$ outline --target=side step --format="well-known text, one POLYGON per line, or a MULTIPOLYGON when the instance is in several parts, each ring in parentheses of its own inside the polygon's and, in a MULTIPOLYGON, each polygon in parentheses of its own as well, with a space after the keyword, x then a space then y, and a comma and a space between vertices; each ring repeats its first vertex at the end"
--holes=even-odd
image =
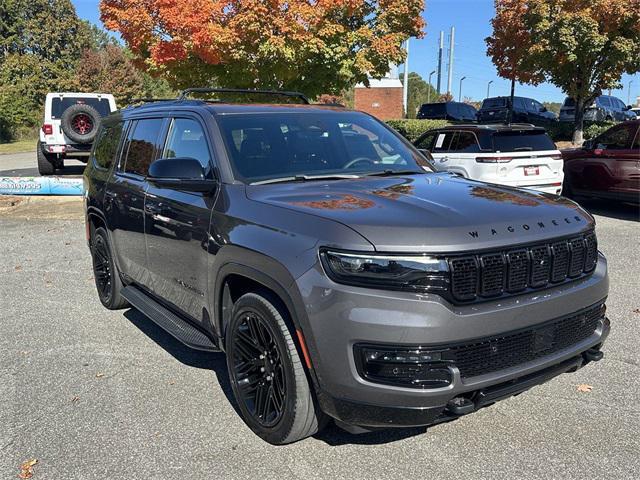
POLYGON ((125 287, 120 294, 134 307, 175 338, 187 346, 194 349, 215 352, 220 351, 212 339, 199 329, 181 318, 163 306, 152 298, 136 287, 131 285, 125 287))

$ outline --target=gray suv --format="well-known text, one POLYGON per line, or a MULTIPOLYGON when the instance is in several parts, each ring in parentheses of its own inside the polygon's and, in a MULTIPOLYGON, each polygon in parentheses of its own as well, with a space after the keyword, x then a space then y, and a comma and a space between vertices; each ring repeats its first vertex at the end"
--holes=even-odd
POLYGON ((190 90, 174 101, 158 101, 124 109, 104 119, 84 175, 87 234, 99 300, 108 309, 135 307, 184 344, 196 349, 225 352, 231 386, 242 418, 255 433, 273 445, 293 442, 318 432, 330 419, 351 432, 381 428, 426 425, 452 420, 603 357, 601 347, 610 329, 604 304, 608 293, 607 260, 598 252, 593 218, 576 204, 564 198, 468 180, 452 174, 432 172, 425 157, 393 130, 369 115, 340 108, 309 105, 303 94, 209 89, 210 100, 190 100, 190 90), (247 103, 247 97, 275 97, 284 99, 281 104, 247 103), (237 93, 245 103, 232 103, 237 93))
MULTIPOLYGON (((624 102, 616 97, 607 95, 601 95, 595 99, 595 101, 585 109, 584 120, 589 121, 624 121, 636 118, 635 112, 630 111, 631 107, 624 104, 624 102)), ((559 121, 564 122, 573 122, 575 119, 575 100, 570 97, 566 97, 560 111, 559 117, 559 121)))

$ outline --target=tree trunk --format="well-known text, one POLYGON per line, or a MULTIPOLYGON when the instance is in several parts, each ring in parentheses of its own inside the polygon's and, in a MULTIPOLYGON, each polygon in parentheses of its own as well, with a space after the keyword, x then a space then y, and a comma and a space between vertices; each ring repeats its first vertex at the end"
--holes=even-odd
POLYGON ((575 128, 573 136, 573 144, 578 146, 582 145, 583 141, 584 116, 585 102, 581 96, 577 96, 575 100, 575 111, 574 124, 575 128))

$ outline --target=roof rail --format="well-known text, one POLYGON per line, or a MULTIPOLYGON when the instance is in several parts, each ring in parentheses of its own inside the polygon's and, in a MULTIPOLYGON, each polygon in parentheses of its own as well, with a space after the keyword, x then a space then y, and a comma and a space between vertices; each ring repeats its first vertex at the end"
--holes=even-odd
POLYGON ((185 100, 192 93, 229 93, 252 94, 260 95, 260 94, 280 96, 283 96, 300 99, 304 104, 310 104, 309 99, 303 94, 299 92, 289 91, 278 91, 270 90, 248 89, 225 88, 188 88, 181 91, 176 100, 185 100))
POLYGON ((175 101, 175 98, 133 98, 135 99, 131 99, 128 103, 127 106, 131 106, 135 104, 152 102, 171 101, 175 101))

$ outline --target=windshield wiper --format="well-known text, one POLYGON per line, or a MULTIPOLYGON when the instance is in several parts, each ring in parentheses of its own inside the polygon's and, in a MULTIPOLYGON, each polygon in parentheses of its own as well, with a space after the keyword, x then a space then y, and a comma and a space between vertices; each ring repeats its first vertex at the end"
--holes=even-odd
POLYGON ((367 173, 365 176, 383 176, 404 175, 427 174, 423 171, 407 170, 399 170, 385 169, 385 170, 374 172, 367 173))
POLYGON ((350 174, 328 174, 324 175, 297 175, 293 176, 276 178, 253 182, 249 185, 261 185, 277 183, 292 182, 300 182, 324 180, 331 180, 354 179, 360 178, 360 175, 350 174))

